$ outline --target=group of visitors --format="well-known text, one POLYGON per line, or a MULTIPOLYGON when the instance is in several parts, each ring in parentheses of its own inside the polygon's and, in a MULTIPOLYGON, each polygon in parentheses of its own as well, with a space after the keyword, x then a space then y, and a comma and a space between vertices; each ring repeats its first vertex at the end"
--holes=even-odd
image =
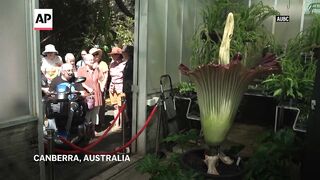
MULTIPOLYGON (((41 71, 43 76, 47 81, 48 86, 42 88, 44 94, 54 90, 58 82, 69 81, 75 77, 85 77, 86 81, 81 84, 77 89, 86 99, 88 106, 88 111, 86 115, 86 120, 95 125, 99 125, 103 120, 105 113, 105 102, 109 95, 111 103, 114 108, 114 117, 118 114, 119 108, 122 104, 121 99, 125 97, 127 104, 127 112, 128 122, 131 122, 132 114, 132 96, 131 87, 133 80, 133 46, 124 46, 122 49, 118 47, 113 47, 111 51, 108 54, 111 58, 109 65, 103 60, 103 52, 101 49, 94 47, 88 51, 84 50, 81 51, 81 59, 76 62, 75 56, 71 53, 67 53, 63 60, 60 56, 54 45, 48 43, 42 53, 43 57, 41 60, 41 71)), ((118 122, 113 128, 113 130, 119 130, 122 125, 118 122)))

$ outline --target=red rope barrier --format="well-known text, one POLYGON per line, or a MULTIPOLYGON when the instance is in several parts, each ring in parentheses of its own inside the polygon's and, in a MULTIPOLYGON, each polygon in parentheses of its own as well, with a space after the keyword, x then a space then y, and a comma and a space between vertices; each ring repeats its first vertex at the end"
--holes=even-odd
POLYGON ((63 138, 60 138, 64 143, 68 145, 74 149, 76 150, 74 151, 64 151, 68 153, 73 152, 89 154, 109 155, 112 155, 117 153, 120 152, 126 148, 131 145, 132 142, 136 140, 145 129, 147 127, 151 120, 153 116, 157 109, 158 104, 157 106, 156 104, 152 110, 145 123, 143 127, 139 130, 137 134, 133 137, 124 145, 118 148, 114 151, 110 152, 92 152, 87 150, 89 149, 85 148, 82 148, 70 142, 63 138))
MULTIPOLYGON (((114 125, 117 121, 118 120, 120 115, 124 110, 126 106, 126 104, 123 104, 120 109, 118 113, 110 125, 103 134, 103 135, 99 137, 96 141, 90 143, 85 147, 83 149, 87 150, 91 149, 101 142, 104 138, 106 138, 109 132, 114 125)), ((69 151, 61 149, 55 148, 55 151, 59 153, 67 153, 72 154, 79 153, 79 151, 78 150, 74 151, 69 151)), ((61 137, 60 140, 62 140, 61 137)), ((73 144, 70 142, 69 142, 69 143, 73 144)))

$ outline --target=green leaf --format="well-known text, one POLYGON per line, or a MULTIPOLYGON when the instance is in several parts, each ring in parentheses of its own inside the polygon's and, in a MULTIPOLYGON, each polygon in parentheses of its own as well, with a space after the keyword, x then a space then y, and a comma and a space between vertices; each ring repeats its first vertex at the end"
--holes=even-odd
POLYGON ((273 96, 281 96, 282 95, 282 91, 284 90, 281 89, 277 89, 276 91, 275 89, 273 96))

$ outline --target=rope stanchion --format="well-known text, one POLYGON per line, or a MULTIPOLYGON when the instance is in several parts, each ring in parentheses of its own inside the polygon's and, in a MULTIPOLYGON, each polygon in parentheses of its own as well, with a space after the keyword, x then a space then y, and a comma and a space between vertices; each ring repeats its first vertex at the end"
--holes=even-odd
MULTIPOLYGON (((118 113, 110 125, 103 134, 103 135, 99 137, 96 141, 90 143, 85 147, 83 149, 87 150, 91 149, 101 142, 104 138, 106 138, 109 132, 114 125, 117 121, 119 119, 120 115, 124 110, 126 106, 126 104, 123 104, 120 109, 118 113)), ((55 148, 55 152, 59 153, 72 154, 79 153, 79 151, 77 150, 71 151, 55 148)), ((62 141, 61 137, 60 140, 62 141)), ((74 143, 69 142, 72 144, 74 143)))
POLYGON ((157 109, 158 105, 158 104, 154 106, 143 127, 139 130, 137 134, 133 137, 124 145, 118 148, 114 151, 110 152, 96 152, 88 151, 88 148, 82 148, 70 142, 63 138, 60 138, 60 140, 74 149, 76 150, 74 151, 66 151, 64 152, 71 153, 69 152, 76 153, 94 154, 103 155, 112 155, 122 151, 123 150, 129 146, 130 146, 133 141, 135 141, 146 128, 150 122, 153 116, 157 109))
POLYGON ((108 155, 112 155, 122 151, 123 150, 127 147, 131 145, 131 143, 137 139, 142 132, 143 132, 150 122, 152 118, 152 117, 156 111, 158 105, 155 105, 153 109, 149 116, 148 117, 144 125, 135 136, 130 139, 126 144, 120 147, 114 151, 110 152, 92 152, 78 146, 71 143, 63 138, 61 138, 62 141, 73 148, 83 153, 87 154, 91 154, 108 155))

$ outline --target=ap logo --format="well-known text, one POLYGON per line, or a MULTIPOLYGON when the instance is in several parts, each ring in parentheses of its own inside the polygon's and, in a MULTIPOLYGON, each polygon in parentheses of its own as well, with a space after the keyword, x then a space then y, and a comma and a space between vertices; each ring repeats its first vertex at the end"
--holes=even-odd
POLYGON ((53 30, 53 13, 52 9, 34 9, 33 26, 34 24, 33 29, 36 30, 53 30))

